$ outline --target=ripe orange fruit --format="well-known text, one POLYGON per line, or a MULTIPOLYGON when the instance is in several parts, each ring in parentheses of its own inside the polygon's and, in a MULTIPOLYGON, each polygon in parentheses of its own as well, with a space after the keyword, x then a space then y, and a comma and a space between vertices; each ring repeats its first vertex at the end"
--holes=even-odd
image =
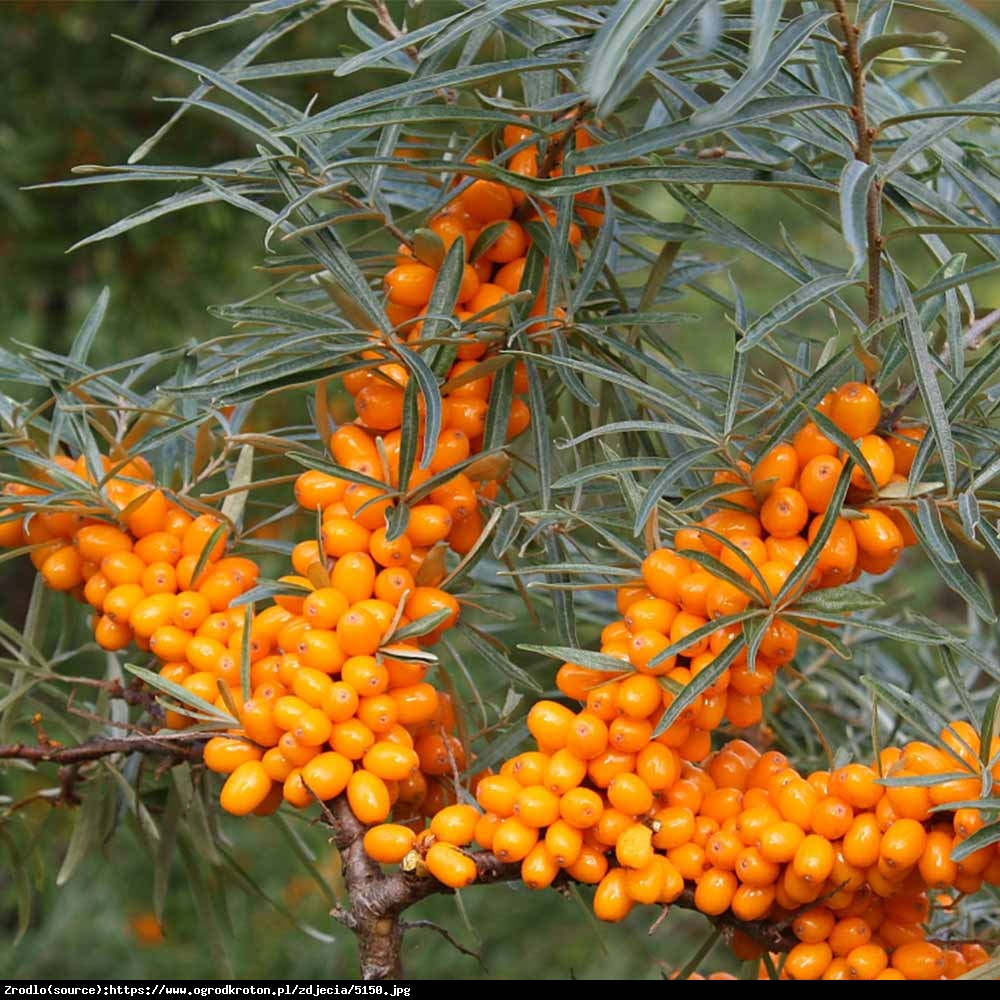
POLYGON ((263 765, 257 760, 248 760, 237 766, 227 778, 220 795, 220 803, 222 808, 234 815, 242 816, 252 812, 265 801, 272 788, 272 782, 263 765))
POLYGON ((881 414, 881 402, 878 395, 871 387, 859 382, 850 382, 842 386, 834 393, 829 415, 833 422, 853 440, 872 433, 878 424, 881 414))

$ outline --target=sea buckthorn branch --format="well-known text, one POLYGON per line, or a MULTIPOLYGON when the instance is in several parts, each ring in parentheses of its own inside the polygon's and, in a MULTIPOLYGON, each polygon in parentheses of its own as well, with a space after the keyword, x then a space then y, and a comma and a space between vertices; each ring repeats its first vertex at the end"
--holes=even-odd
POLYGON ((175 763, 200 761, 204 744, 212 734, 193 734, 188 735, 139 736, 118 738, 94 737, 77 745, 67 746, 55 741, 40 745, 19 743, 0 745, 0 759, 17 759, 35 762, 55 763, 63 765, 85 763, 118 754, 141 753, 175 758, 175 763))
MULTIPOLYGON (((854 102, 850 112, 856 126, 857 140, 855 155, 857 160, 866 164, 872 164, 872 151, 877 129, 869 124, 865 90, 865 68, 861 58, 861 28, 852 21, 848 12, 846 0, 833 0, 844 38, 842 52, 852 80, 854 102)), ((878 320, 880 312, 881 270, 881 258, 884 242, 881 232, 881 206, 882 182, 876 177, 869 186, 866 208, 867 260, 868 273, 866 290, 867 320, 869 327, 878 320)))

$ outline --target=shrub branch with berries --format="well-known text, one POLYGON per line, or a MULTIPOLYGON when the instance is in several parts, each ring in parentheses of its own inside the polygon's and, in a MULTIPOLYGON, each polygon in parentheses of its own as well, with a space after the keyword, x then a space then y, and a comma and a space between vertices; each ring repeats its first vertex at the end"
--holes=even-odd
MULTIPOLYGON (((189 99, 125 166, 86 166, 70 185, 142 179, 175 187, 164 199, 78 244, 103 239, 183 207, 221 200, 264 219, 267 286, 252 300, 215 309, 194 343, 95 370, 86 360, 108 302, 98 301, 66 358, 33 348, 5 356, 4 477, 0 538, 9 558, 28 556, 39 574, 25 630, 4 625, 4 760, 64 768, 58 802, 84 810, 109 780, 132 786, 138 823, 157 831, 145 800, 182 767, 234 817, 300 810, 328 825, 349 895, 333 914, 356 933, 364 978, 400 977, 406 910, 430 895, 498 881, 584 894, 599 919, 617 923, 645 906, 657 927, 673 908, 700 911, 744 963, 744 978, 927 979, 994 976, 1000 858, 1000 719, 991 585, 998 555, 996 313, 977 303, 1000 266, 994 172, 996 83, 946 97, 937 67, 956 50, 888 4, 751 5, 699 0, 582 5, 360 3, 351 23, 327 0, 227 18, 271 17, 263 33, 220 71, 151 51, 201 78, 189 99), (248 132, 247 159, 208 168, 146 165, 160 137, 196 107, 248 132), (314 33, 331 92, 293 101, 295 64, 259 62, 266 47, 292 29, 314 33), (728 190, 821 231, 830 257, 812 255, 761 218, 747 231, 719 204, 728 190), (53 655, 43 603, 54 590, 88 607, 91 639, 53 655), (911 572, 938 595, 916 610, 905 581, 911 572), (67 690, 90 706, 84 726, 67 713, 67 690), (332 55, 327 23, 355 33, 332 55)), ((60 881, 95 842, 81 818, 60 881)), ((949 15, 976 29, 982 16, 955 2, 949 15)), ((681 978, 703 978, 681 955, 681 978)))

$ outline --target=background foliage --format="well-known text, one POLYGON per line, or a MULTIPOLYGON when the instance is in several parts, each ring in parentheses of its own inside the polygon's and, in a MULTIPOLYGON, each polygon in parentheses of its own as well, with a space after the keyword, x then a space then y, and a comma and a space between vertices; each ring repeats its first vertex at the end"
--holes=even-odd
MULTIPOLYGON (((0 10, 11 61, 9 117, 0 127, 0 198, 7 207, 0 243, 5 278, 0 317, 10 339, 62 353, 103 285, 110 285, 112 302, 90 361, 96 366, 133 355, 207 340, 229 329, 206 312, 209 305, 238 301, 267 286, 259 272, 261 221, 221 203, 204 205, 64 256, 66 247, 152 201, 146 185, 135 183, 24 192, 23 185, 63 178, 75 163, 120 163, 173 109, 152 104, 147 95, 186 96, 192 75, 110 38, 112 31, 205 66, 218 67, 260 28, 252 21, 169 46, 174 32, 231 14, 238 6, 212 3, 20 4, 0 10)), ((70 843, 71 815, 38 801, 18 814, 20 845, 31 844, 30 865, 0 869, 0 921, 14 936, 23 917, 24 880, 30 880, 34 905, 19 947, 0 953, 0 972, 11 979, 41 976, 144 978, 176 975, 299 978, 353 975, 351 944, 319 945, 289 920, 330 932, 325 913, 338 889, 322 831, 289 817, 285 835, 270 822, 219 821, 229 859, 215 866, 201 863, 213 848, 192 838, 174 860, 165 911, 166 941, 144 943, 142 916, 152 911, 158 883, 139 825, 109 798, 97 820, 109 831, 102 856, 88 856, 64 887, 54 884, 70 843), (242 870, 277 906, 264 902, 240 875, 242 870), (290 835, 309 847, 298 852, 289 848, 290 835)), ((501 887, 464 894, 467 913, 459 916, 451 899, 428 901, 422 915, 439 916, 471 945, 481 935, 483 959, 491 978, 652 978, 686 958, 706 933, 696 916, 670 941, 646 935, 646 915, 636 914, 622 926, 599 929, 572 899, 501 887)), ((731 280, 741 289, 750 315, 764 313, 798 284, 729 244, 694 241, 681 249, 665 303, 695 315, 663 328, 667 342, 693 368, 728 378, 732 363, 731 280)), ((843 268, 850 263, 839 228, 818 223, 819 204, 806 194, 795 203, 777 189, 720 187, 710 203, 724 218, 788 253, 843 268)), ((931 78, 923 76, 918 51, 907 50, 910 65, 884 66, 884 74, 912 73, 912 91, 922 102, 945 103, 989 83, 997 51, 987 34, 944 8, 899 4, 893 30, 921 33, 943 29, 962 60, 931 78)), ((806 657, 795 695, 814 709, 834 697, 860 709, 852 679, 873 661, 892 664, 897 681, 937 698, 948 685, 919 651, 861 647, 852 663, 836 668, 833 683, 819 679, 806 657)), ((193 112, 158 148, 155 162, 211 164, 247 155, 247 141, 221 118, 193 112)), ((966 607, 924 562, 879 587, 894 607, 908 607, 955 626, 966 625, 966 607)), ((394 79, 374 66, 346 78, 319 69, 268 82, 266 91, 300 108, 315 94, 321 108, 394 79)), ((410 975, 475 977, 483 971, 429 932, 417 931, 408 940, 410 975)), ((308 30, 290 33, 267 56, 276 62, 329 55, 329 41, 349 37, 345 10, 337 8, 308 30)), ((31 566, 22 560, 0 564, 3 619, 20 627, 31 588, 31 566)), ((664 224, 685 225, 685 207, 658 188, 636 194, 644 210, 664 224)), ((819 343, 829 338, 830 313, 814 308, 796 319, 796 336, 819 343)), ((935 269, 918 247, 907 245, 896 258, 919 288, 935 269)), ((822 749, 790 711, 786 731, 808 749, 802 763, 822 761, 822 749)), ((280 426, 279 405, 266 401, 246 415, 246 429, 280 426)), ((1000 281, 995 270, 969 284, 978 303, 996 302, 1000 281)), ((45 783, 41 774, 14 781, 4 772, 0 793, 21 795, 45 783)), ((996 248, 964 240, 968 268, 989 260, 996 248)), ((869 736, 861 713, 839 721, 861 745, 869 736)), ((44 634, 46 648, 69 648, 82 633, 44 634)), ((640 259, 623 283, 641 288, 649 272, 640 259)), ((507 644, 537 640, 536 633, 508 627, 507 644)), ((525 658, 546 686, 554 664, 525 658)), ((962 554, 971 570, 990 566, 988 553, 962 554)), ((72 618, 55 595, 46 622, 72 618)), ((300 394, 294 419, 308 425, 306 395, 300 394)), ((584 614, 580 644, 592 639, 596 627, 584 614)), ((601 601, 589 608, 596 623, 601 601)), ((486 693, 502 700, 503 688, 486 693)))

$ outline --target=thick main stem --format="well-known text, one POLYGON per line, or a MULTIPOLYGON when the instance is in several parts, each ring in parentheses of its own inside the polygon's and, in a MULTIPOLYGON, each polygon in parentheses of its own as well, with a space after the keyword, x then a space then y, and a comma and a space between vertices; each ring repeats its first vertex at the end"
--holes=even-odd
MULTIPOLYGON (((852 79, 853 95, 852 116, 855 122, 857 137, 855 156, 857 160, 871 165, 873 144, 877 131, 869 125, 865 93, 865 72, 860 53, 860 29, 848 15, 846 0, 834 0, 844 39, 843 53, 852 79)), ((881 182, 876 179, 869 187, 866 206, 867 252, 867 285, 866 289, 867 321, 870 326, 878 320, 880 312, 881 260, 883 241, 881 233, 881 182)))

